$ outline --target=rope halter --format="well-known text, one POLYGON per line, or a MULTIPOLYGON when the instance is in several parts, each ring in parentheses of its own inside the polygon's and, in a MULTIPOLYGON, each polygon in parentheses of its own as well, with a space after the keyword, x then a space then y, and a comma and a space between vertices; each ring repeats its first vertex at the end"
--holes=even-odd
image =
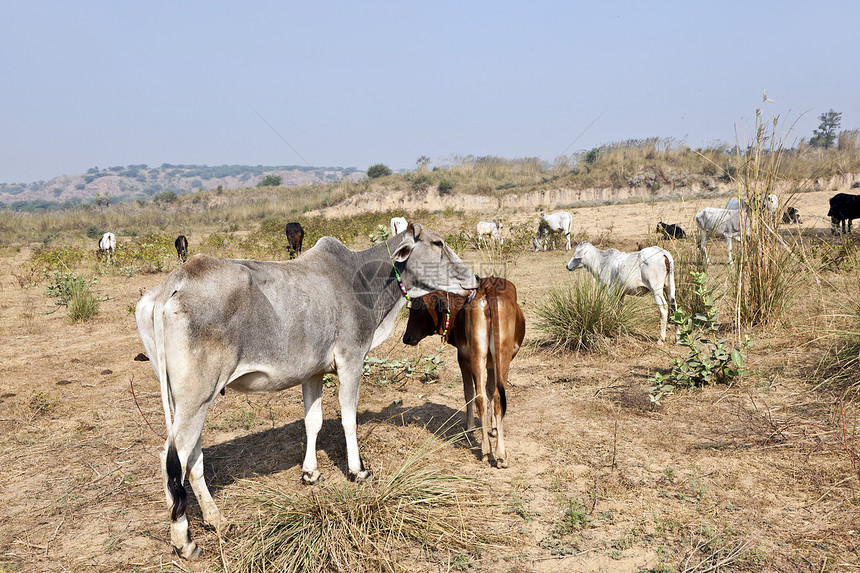
POLYGON ((393 256, 391 252, 387 241, 385 241, 386 247, 388 251, 389 257, 390 262, 391 262, 398 285, 403 295, 408 302, 411 302, 411 297, 407 293, 405 286, 403 285, 401 277, 395 265, 393 260, 393 256))
POLYGON ((445 315, 445 319, 441 335, 442 343, 447 342, 450 324, 450 314, 451 316, 450 307, 450 294, 446 292, 446 298, 447 302, 445 315))

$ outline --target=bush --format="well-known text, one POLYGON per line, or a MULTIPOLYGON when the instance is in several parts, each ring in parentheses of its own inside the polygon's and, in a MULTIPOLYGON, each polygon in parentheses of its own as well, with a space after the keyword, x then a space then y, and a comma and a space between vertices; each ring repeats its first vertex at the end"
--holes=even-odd
POLYGON ((56 304, 60 306, 67 306, 68 315, 72 322, 85 321, 95 316, 99 309, 99 300, 92 290, 91 285, 96 283, 95 279, 89 281, 81 276, 69 272, 63 273, 55 272, 47 288, 49 296, 57 299, 56 304))
POLYGON ((97 240, 101 238, 103 234, 102 230, 95 225, 92 224, 87 227, 86 231, 86 235, 88 238, 97 240))
POLYGON ((440 196, 448 195, 453 191, 454 186, 449 179, 445 178, 439 182, 438 188, 438 192, 440 196))
POLYGON ((607 349, 611 340, 620 336, 640 330, 642 323, 642 315, 639 308, 634 305, 623 305, 619 294, 608 291, 590 277, 583 276, 567 289, 552 289, 548 297, 538 306, 536 326, 544 335, 542 342, 557 348, 563 348, 575 351, 591 351, 607 349))
POLYGON ((153 202, 159 205, 163 203, 172 203, 176 201, 178 197, 177 193, 171 190, 167 190, 155 194, 152 199, 153 202))
MULTIPOLYGON (((671 393, 676 386, 697 387, 718 383, 729 383, 743 373, 743 356, 739 349, 730 347, 727 340, 718 338, 721 323, 717 320, 718 312, 710 292, 706 287, 706 273, 691 272, 696 286, 695 291, 704 310, 700 313, 691 314, 679 306, 668 321, 679 328, 678 344, 688 347, 689 351, 687 357, 679 357, 673 360, 671 373, 664 375, 657 373, 649 380, 653 385, 649 390, 651 401, 658 404, 662 397, 671 393)), ((750 344, 748 337, 743 347, 750 344)))
POLYGON ((257 185, 257 187, 276 187, 282 185, 282 176, 270 174, 265 176, 257 185))
POLYGON ((390 168, 385 165, 380 163, 381 164, 375 164, 369 167, 367 171, 367 177, 370 179, 374 179, 390 175, 392 174, 390 168))

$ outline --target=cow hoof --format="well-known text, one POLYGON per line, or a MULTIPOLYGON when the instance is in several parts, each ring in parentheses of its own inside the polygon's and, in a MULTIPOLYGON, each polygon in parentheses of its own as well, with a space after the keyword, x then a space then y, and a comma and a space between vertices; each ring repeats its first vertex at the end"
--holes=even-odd
POLYGON ((314 470, 313 472, 303 472, 302 477, 302 483, 306 485, 315 485, 323 482, 324 478, 318 470, 314 470))
POLYGON ((349 472, 348 477, 349 480, 354 482, 363 483, 369 480, 371 476, 370 471, 366 470, 362 470, 356 473, 349 472))
POLYGON ((199 558, 204 552, 202 547, 191 541, 190 541, 181 548, 177 547, 173 547, 175 553, 181 557, 181 558, 190 560, 199 558))
POLYGON ((495 438, 496 436, 497 438, 497 428, 492 428, 488 433, 489 437, 495 438))
POLYGON ((506 458, 498 458, 500 459, 496 459, 496 466, 501 469, 508 468, 508 462, 506 458))
POLYGON ((482 454, 482 462, 487 463, 489 463, 489 456, 488 454, 484 454, 483 456, 482 454))

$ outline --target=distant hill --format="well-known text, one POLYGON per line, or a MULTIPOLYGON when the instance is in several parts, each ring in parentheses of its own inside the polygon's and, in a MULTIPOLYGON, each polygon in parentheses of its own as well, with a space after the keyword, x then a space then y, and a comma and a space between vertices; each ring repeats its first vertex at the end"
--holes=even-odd
POLYGON ((282 185, 291 186, 334 183, 346 178, 355 180, 364 177, 365 173, 355 168, 285 166, 255 166, 231 165, 213 166, 164 164, 159 167, 150 167, 144 164, 112 167, 104 169, 93 168, 81 175, 65 175, 56 177, 48 181, 41 181, 28 184, 14 184, 0 183, 0 206, 20 210, 26 210, 56 207, 63 205, 85 204, 107 199, 111 202, 138 199, 148 199, 158 192, 171 190, 181 194, 221 187, 226 189, 254 187, 268 175, 281 176, 282 185))

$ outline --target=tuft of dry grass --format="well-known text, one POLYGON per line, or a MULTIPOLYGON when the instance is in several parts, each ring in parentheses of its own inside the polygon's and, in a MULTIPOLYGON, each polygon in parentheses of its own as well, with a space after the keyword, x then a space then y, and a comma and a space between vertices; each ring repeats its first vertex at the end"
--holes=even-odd
POLYGON ((452 440, 433 437, 404 461, 394 472, 375 483, 359 485, 322 486, 303 497, 294 497, 270 487, 252 483, 253 496, 261 506, 259 520, 246 527, 236 547, 232 561, 235 570, 248 572, 271 570, 294 572, 342 571, 372 569, 387 571, 403 570, 396 560, 396 554, 410 545, 433 550, 471 552, 483 545, 508 542, 505 522, 492 514, 498 503, 486 497, 487 485, 476 479, 438 472, 429 467, 428 461, 452 440))
POLYGON ((633 296, 624 304, 620 294, 607 289, 582 272, 572 285, 564 289, 552 289, 536 309, 537 318, 535 322, 537 329, 543 333, 542 343, 555 348, 562 348, 575 351, 607 351, 613 339, 626 334, 637 334, 642 331, 646 317, 642 306, 637 305, 633 296))

